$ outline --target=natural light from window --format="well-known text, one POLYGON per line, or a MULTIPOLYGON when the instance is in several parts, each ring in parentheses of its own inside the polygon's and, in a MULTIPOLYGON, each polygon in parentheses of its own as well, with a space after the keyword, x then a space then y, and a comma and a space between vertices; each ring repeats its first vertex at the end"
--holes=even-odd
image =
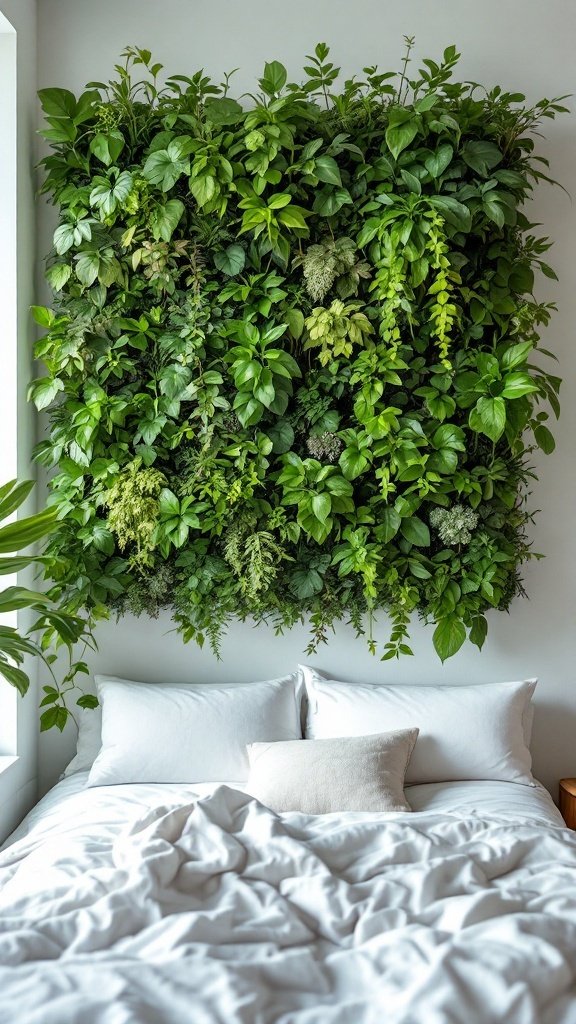
MULTIPOLYGON (((0 405, 0 484, 17 476, 17 179, 16 32, 4 15, 0 12, 0 166, 0 308, 2 312, 2 324, 0 334, 0 370, 2 385, 2 401, 0 405)), ((16 754, 17 711, 15 691, 2 682, 0 686, 0 756, 16 754)), ((3 618, 5 624, 15 624, 15 614, 3 618)), ((11 582, 10 577, 1 577, 2 586, 11 582)))

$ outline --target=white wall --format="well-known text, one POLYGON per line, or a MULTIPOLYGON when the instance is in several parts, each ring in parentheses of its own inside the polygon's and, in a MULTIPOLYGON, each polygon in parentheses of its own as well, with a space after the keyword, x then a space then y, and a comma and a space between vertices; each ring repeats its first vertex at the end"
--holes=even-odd
MULTIPOLYGON (((333 46, 333 58, 349 75, 372 63, 398 68, 404 34, 417 36, 417 55, 437 56, 453 41, 462 52, 461 77, 526 92, 529 100, 573 91, 573 51, 576 34, 576 6, 572 0, 483 0, 482 4, 468 0, 406 0, 393 4, 384 0, 247 0, 121 0, 99 0, 97 5, 71 0, 41 0, 39 14, 39 85, 79 89, 87 80, 107 78, 122 48, 129 43, 151 48, 171 73, 189 74, 201 66, 217 78, 224 70, 241 67, 233 82, 238 93, 252 88, 265 60, 280 59, 296 77, 305 56, 319 40, 333 46)), ((542 510, 533 533, 535 550, 547 553, 547 559, 526 567, 525 578, 530 601, 517 600, 510 614, 491 616, 490 635, 482 654, 468 646, 442 668, 432 650, 430 630, 414 624, 414 658, 383 664, 371 657, 349 627, 341 626, 327 648, 310 661, 340 677, 359 680, 474 682, 540 676, 533 746, 536 772, 555 794, 559 776, 576 774, 576 641, 575 604, 576 534, 573 527, 576 493, 576 356, 572 338, 576 314, 575 259, 576 211, 563 191, 546 187, 539 189, 530 214, 556 242, 552 256, 561 278, 559 286, 544 281, 539 296, 557 301, 560 308, 545 343, 559 354, 565 379, 562 433, 555 456, 536 459, 540 476, 531 504, 542 510)), ((95 670, 145 679, 245 680, 283 672, 303 658, 307 632, 301 627, 278 639, 268 629, 235 624, 224 643, 222 663, 216 663, 209 652, 183 646, 167 617, 155 622, 129 620, 104 625, 99 632, 100 652, 93 660, 95 670)), ((552 175, 572 189, 576 164, 575 116, 545 124, 546 141, 540 147, 552 161, 552 175)), ((41 773, 44 786, 53 782, 74 738, 71 732, 63 737, 46 734, 41 741, 41 773)))
MULTIPOLYGON (((16 161, 12 162, 13 154, 4 153, 0 173, 3 219, 1 230, 3 252, 0 258, 0 288, 2 316, 1 368, 4 393, 2 399, 2 483, 5 475, 29 478, 33 473, 30 458, 34 437, 34 417, 25 397, 32 366, 29 306, 34 300, 34 270, 36 257, 34 179, 35 134, 37 117, 36 84, 36 0, 0 0, 0 81, 1 85, 0 130, 5 140, 12 137, 13 119, 17 130, 16 161), (16 209, 12 208, 11 195, 16 184, 16 209), (12 80, 15 43, 16 89, 12 80)), ((22 700, 4 681, 0 679, 0 755, 17 755, 0 759, 0 841, 17 822, 35 799, 37 782, 37 710, 36 664, 26 666, 33 681, 26 699, 22 700)))

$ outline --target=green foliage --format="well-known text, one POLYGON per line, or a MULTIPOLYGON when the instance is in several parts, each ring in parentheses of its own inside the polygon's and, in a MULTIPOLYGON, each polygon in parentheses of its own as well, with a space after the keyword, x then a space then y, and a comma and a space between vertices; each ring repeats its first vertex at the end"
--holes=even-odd
POLYGON ((290 83, 279 61, 267 63, 248 110, 230 95, 230 75, 218 86, 201 72, 157 82, 162 69, 146 50, 128 48, 110 83, 91 83, 79 98, 60 88, 40 91, 52 153, 44 159, 44 190, 61 212, 46 276, 55 293, 53 307, 33 310, 44 333, 35 350, 47 373, 31 385, 31 398, 51 415, 51 436, 38 448, 38 459, 53 472, 50 487, 61 525, 48 541, 49 575, 69 610, 149 612, 171 605, 182 636, 218 647, 223 628, 233 615, 271 621, 279 631, 309 615, 313 649, 344 616, 362 633, 367 619, 370 649, 374 612, 384 607, 393 619, 384 659, 412 653, 406 639, 413 612, 435 623, 434 644, 442 659, 455 653, 467 637, 481 648, 486 635, 486 610, 505 609, 522 589, 518 568, 530 556, 525 498, 532 448, 554 449, 548 415, 558 416, 559 379, 542 367, 539 337, 554 308, 533 297, 535 272, 556 277, 544 259, 550 243, 533 235, 524 210, 534 184, 549 179, 532 137, 540 121, 564 110, 558 99, 525 106, 524 96, 452 80, 458 56, 453 46, 410 76, 411 39, 407 51, 399 76, 370 67, 337 90, 338 71, 323 43, 307 59, 303 83, 290 83))
MULTIPOLYGON (((85 663, 73 660, 73 645, 83 638, 86 645, 92 641, 86 621, 77 615, 68 614, 50 594, 15 585, 0 589, 0 616, 28 608, 36 615, 24 635, 14 626, 0 625, 0 675, 23 695, 28 691, 30 683, 29 676, 22 667, 26 656, 36 656, 42 659, 44 666, 52 675, 55 685, 44 688, 45 696, 40 706, 51 705, 50 709, 41 715, 41 730, 56 726, 62 731, 71 713, 66 706, 66 695, 77 686, 74 678, 86 668, 85 663), (51 667, 56 658, 56 649, 65 647, 69 655, 69 668, 57 682, 51 667)), ((15 554, 56 531, 58 524, 55 508, 49 508, 39 513, 12 521, 0 527, 0 575, 13 575, 33 565, 43 565, 51 570, 53 564, 48 557, 15 554)), ((0 487, 0 523, 4 521, 19 509, 34 486, 31 481, 18 482, 13 480, 0 487)))

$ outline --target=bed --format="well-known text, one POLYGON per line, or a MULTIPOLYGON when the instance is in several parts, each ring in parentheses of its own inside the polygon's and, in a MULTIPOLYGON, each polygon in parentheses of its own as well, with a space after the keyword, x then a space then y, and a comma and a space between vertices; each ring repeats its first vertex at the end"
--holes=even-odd
POLYGON ((533 780, 527 784, 496 779, 431 782, 405 785, 409 812, 348 811, 319 814, 274 811, 248 793, 245 778, 188 783, 144 782, 89 784, 93 767, 67 776, 33 809, 0 852, 0 1023, 5 1024, 141 1024, 377 1024, 489 1024, 574 1024, 576 1020, 576 834, 566 829, 548 793, 533 780))

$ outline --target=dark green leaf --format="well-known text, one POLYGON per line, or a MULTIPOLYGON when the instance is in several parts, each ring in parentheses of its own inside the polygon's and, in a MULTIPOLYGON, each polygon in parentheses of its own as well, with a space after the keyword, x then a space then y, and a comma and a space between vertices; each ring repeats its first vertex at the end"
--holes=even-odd
POLYGON ((428 526, 418 517, 413 516, 401 520, 400 531, 405 539, 412 545, 423 547, 430 547, 430 535, 428 526))
POLYGON ((224 250, 214 255, 214 261, 217 268, 223 273, 231 277, 238 275, 244 268, 246 256, 245 251, 239 244, 233 243, 224 250))
POLYGON ((325 183, 338 186, 342 185, 339 167, 333 157, 321 155, 315 159, 314 173, 319 180, 325 183))

